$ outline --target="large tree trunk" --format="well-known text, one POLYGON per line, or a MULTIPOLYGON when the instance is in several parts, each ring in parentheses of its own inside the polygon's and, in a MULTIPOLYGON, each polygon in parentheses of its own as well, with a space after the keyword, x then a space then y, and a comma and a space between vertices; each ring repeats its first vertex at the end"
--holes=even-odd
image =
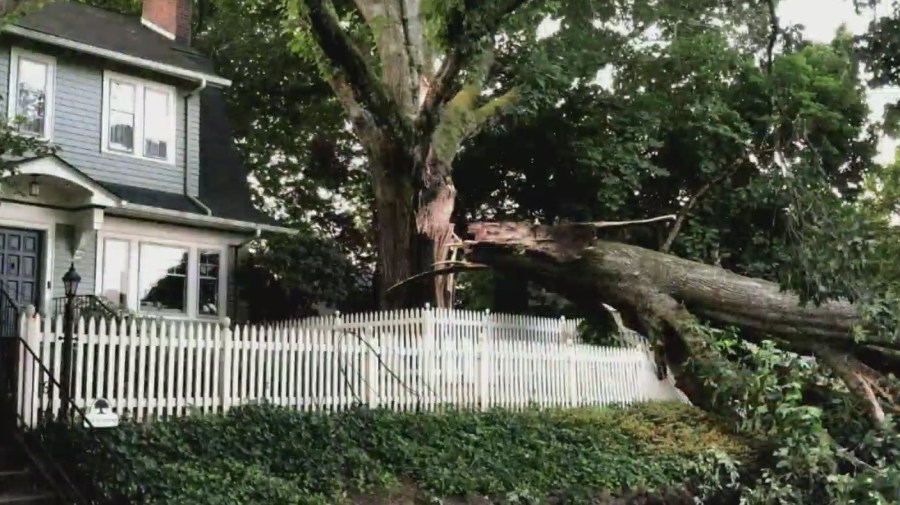
POLYGON ((441 307, 447 306, 450 295, 446 278, 438 277, 407 284, 400 289, 390 290, 390 288, 421 272, 430 270, 434 264, 446 260, 453 237, 452 215, 456 192, 449 175, 449 162, 440 162, 431 154, 427 160, 419 161, 419 157, 412 153, 408 156, 392 158, 395 164, 389 168, 373 167, 378 247, 382 294, 379 298, 382 308, 419 307, 426 303, 441 307), (412 160, 412 166, 396 165, 396 159, 412 160))
POLYGON ((674 370, 680 385, 695 403, 702 405, 712 396, 703 384, 685 370, 688 359, 715 360, 716 356, 710 352, 708 338, 696 330, 701 319, 720 325, 740 328, 743 337, 753 340, 771 338, 787 349, 827 357, 850 388, 868 399, 879 388, 886 372, 896 372, 900 363, 900 343, 885 340, 860 343, 855 340, 852 330, 863 322, 851 304, 836 301, 818 306, 801 304, 798 297, 765 280, 741 276, 720 268, 625 244, 595 239, 596 226, 591 224, 562 225, 557 227, 537 226, 521 223, 478 223, 469 227, 473 239, 466 243, 466 259, 512 275, 528 278, 565 296, 587 311, 602 311, 602 304, 611 305, 621 312, 628 324, 661 343, 667 360, 674 370))

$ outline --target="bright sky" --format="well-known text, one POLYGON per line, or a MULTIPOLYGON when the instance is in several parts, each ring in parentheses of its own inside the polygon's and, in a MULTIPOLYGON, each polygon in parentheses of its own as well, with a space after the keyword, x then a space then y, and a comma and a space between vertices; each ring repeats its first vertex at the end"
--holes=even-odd
MULTIPOLYGON (((858 34, 865 31, 873 13, 857 15, 854 9, 852 0, 784 0, 778 10, 783 24, 804 24, 806 36, 810 39, 821 42, 830 41, 837 29, 844 23, 854 33, 858 34)), ((874 90, 870 92, 869 102, 874 120, 880 120, 886 103, 900 101, 900 88, 874 90)), ((886 164, 893 161, 896 150, 900 144, 896 139, 884 138, 880 144, 878 161, 886 164)))

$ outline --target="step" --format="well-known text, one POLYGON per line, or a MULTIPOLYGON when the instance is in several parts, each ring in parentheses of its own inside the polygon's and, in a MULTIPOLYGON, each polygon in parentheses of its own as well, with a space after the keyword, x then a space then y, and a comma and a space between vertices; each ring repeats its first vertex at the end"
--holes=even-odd
POLYGON ((33 473, 28 469, 25 468, 17 470, 4 470, 0 471, 0 493, 27 492, 35 489, 39 489, 38 482, 33 473))
POLYGON ((35 492, 31 493, 0 493, 0 505, 54 505, 58 503, 57 497, 53 493, 47 492, 35 492))
POLYGON ((0 447, 0 471, 9 471, 20 470, 26 467, 26 459, 19 449, 10 447, 0 447))

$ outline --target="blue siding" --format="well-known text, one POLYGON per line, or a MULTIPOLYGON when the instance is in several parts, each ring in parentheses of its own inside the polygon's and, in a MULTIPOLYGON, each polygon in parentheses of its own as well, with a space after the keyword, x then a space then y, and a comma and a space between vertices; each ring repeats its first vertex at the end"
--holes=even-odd
MULTIPOLYGON (((30 50, 55 56, 57 60, 53 134, 53 143, 60 148, 58 155, 91 177, 102 181, 182 194, 184 190, 184 127, 185 107, 184 98, 192 89, 182 87, 177 90, 176 105, 177 123, 176 148, 176 164, 172 165, 101 152, 101 129, 104 61, 97 59, 79 56, 45 47, 38 47, 24 42, 17 45, 30 50)), ((189 101, 187 117, 189 125, 189 146, 188 189, 191 194, 197 195, 199 186, 199 96, 193 96, 189 101)), ((9 84, 10 46, 8 40, 0 49, 0 80, 4 96, 9 84)), ((129 73, 127 69, 108 68, 120 73, 129 73)), ((5 102, 1 110, 6 113, 5 102)))
MULTIPOLYGON (((72 243, 74 239, 74 226, 57 224, 55 228, 55 242, 52 246, 54 251, 52 268, 53 276, 50 280, 52 288, 52 298, 65 297, 64 287, 61 279, 73 261, 72 248, 72 243)), ((74 259, 75 267, 82 279, 78 291, 83 294, 90 294, 94 293, 96 265, 97 242, 96 233, 92 233, 85 237, 78 257, 74 259)))

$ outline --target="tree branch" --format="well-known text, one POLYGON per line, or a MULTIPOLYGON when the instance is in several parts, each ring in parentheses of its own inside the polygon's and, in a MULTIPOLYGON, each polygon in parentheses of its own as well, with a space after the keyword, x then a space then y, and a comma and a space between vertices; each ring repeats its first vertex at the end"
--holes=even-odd
POLYGON ((777 41, 778 35, 780 31, 779 20, 776 10, 775 0, 766 0, 769 12, 770 26, 770 31, 766 51, 766 62, 765 62, 767 74, 771 76, 772 72, 774 47, 777 41))
POLYGON ((860 363, 847 354, 839 353, 825 346, 817 346, 815 353, 819 359, 835 372, 838 377, 847 385, 848 389, 856 395, 857 399, 862 402, 871 418, 879 425, 885 421, 885 414, 880 402, 873 390, 871 382, 864 372, 864 368, 859 367, 860 363))
POLYGON ((659 252, 668 253, 681 230, 688 216, 701 198, 715 185, 719 183, 736 170, 738 163, 714 178, 702 186, 679 211, 672 227, 659 252))
POLYGON ((429 84, 415 122, 417 128, 421 129, 423 137, 430 137, 438 123, 438 108, 449 99, 456 80, 463 68, 468 65, 485 37, 494 36, 504 18, 531 0, 503 0, 502 4, 493 8, 495 14, 471 24, 478 27, 478 32, 466 31, 467 19, 462 9, 457 9, 448 22, 448 30, 451 35, 451 49, 443 59, 438 70, 429 84))
POLYGON ((404 141, 411 138, 409 125, 374 74, 361 52, 340 25, 331 0, 302 0, 306 7, 306 13, 312 33, 321 49, 335 71, 343 75, 355 101, 369 112, 377 124, 388 132, 395 139, 404 141))

